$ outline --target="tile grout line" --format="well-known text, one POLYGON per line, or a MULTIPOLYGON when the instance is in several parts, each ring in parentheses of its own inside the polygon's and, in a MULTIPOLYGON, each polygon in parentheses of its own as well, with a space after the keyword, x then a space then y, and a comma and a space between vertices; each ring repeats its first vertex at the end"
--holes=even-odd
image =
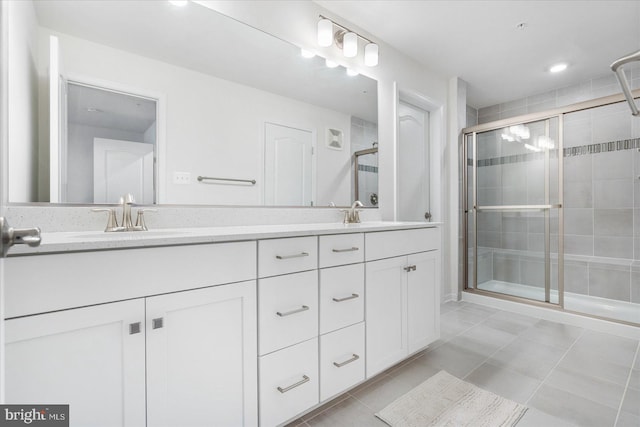
POLYGON ((614 426, 616 426, 620 417, 621 411, 622 413, 622 408, 627 392, 629 388, 635 364, 638 359, 639 354, 640 350, 640 340, 636 347, 635 354, 630 367, 629 373, 622 396, 620 402, 617 413, 616 418, 614 422, 614 426))
POLYGON ((587 333, 588 329, 584 328, 580 334, 571 345, 564 353, 555 365, 551 368, 547 374, 536 388, 532 393, 525 403, 528 407, 531 400, 548 379, 554 371, 566 357, 567 355, 580 339, 587 333))

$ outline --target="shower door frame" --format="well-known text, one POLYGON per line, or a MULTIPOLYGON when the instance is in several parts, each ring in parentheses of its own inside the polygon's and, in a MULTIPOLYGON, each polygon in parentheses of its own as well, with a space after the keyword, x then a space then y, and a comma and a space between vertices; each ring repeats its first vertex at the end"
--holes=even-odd
MULTIPOLYGON (((564 310, 564 248, 563 185, 564 177, 563 168, 564 158, 563 135, 563 118, 565 114, 596 108, 625 101, 624 93, 597 98, 567 106, 490 122, 465 128, 461 132, 459 141, 460 163, 462 178, 461 202, 463 219, 462 238, 463 242, 462 255, 463 270, 461 290, 467 292, 513 301, 560 310, 564 310), (532 205, 500 206, 501 210, 516 209, 531 211, 538 210, 545 210, 545 301, 541 301, 507 294, 484 290, 477 288, 478 255, 477 250, 477 159, 477 133, 492 131, 510 126, 553 119, 558 118, 558 205, 532 205), (550 210, 558 208, 558 303, 550 303, 550 274, 546 272, 550 267, 549 239, 550 235, 548 220, 550 210), (473 287, 469 287, 469 214, 473 214, 473 287), (469 206, 468 146, 467 139, 470 135, 472 139, 473 168, 472 177, 473 206, 469 206)), ((633 98, 640 98, 640 89, 632 91, 633 98)), ((545 168, 545 182, 549 180, 549 170, 545 168)), ((545 185, 545 201, 548 201, 548 185, 545 185)))

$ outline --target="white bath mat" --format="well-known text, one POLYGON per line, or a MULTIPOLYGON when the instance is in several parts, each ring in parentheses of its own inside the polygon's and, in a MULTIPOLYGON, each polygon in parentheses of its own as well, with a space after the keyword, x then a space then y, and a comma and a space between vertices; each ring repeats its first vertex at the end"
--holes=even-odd
POLYGON ((381 410, 376 416, 392 427, 411 427, 442 426, 459 427, 463 426, 476 427, 503 427, 514 426, 521 418, 527 410, 525 406, 502 397, 461 380, 444 371, 441 371, 430 378, 381 410))

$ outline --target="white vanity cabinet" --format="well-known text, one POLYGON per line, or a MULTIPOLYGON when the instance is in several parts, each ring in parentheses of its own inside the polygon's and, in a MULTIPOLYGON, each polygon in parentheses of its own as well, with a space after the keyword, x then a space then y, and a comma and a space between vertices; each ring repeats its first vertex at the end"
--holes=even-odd
MULTIPOLYGON (((43 276, 55 277, 59 296, 43 302, 37 293, 31 296, 33 305, 22 303, 8 311, 20 315, 19 309, 31 314, 38 307, 55 307, 62 311, 30 315, 7 320, 6 394, 12 403, 51 403, 70 404, 71 426, 99 425, 112 426, 199 426, 213 423, 217 425, 257 426, 257 365, 256 246, 255 242, 232 243, 83 253, 55 254, 8 259, 6 264, 9 277, 22 279, 8 281, 9 286, 16 285, 34 289, 43 276), (136 272, 128 269, 134 263, 143 266, 154 264, 153 271, 146 272, 148 279, 137 283, 136 272), (70 301, 91 301, 99 305, 62 308, 66 295, 70 301), (147 295, 120 302, 102 303, 123 294, 136 295, 141 292, 147 295), (101 277, 77 274, 77 270, 92 268, 100 269, 101 277), (98 289, 95 284, 114 283, 112 289, 98 289), (122 262, 101 268, 105 260, 122 262)), ((8 294, 13 295, 21 291, 8 287, 8 294)), ((39 283, 45 289, 49 281, 39 283)))
POLYGON ((239 283, 151 297, 146 299, 146 341, 147 401, 147 427, 158 427, 217 425, 224 426, 257 426, 257 373, 256 356, 257 346, 255 281, 239 283))
POLYGON ((144 299, 132 300, 13 319, 5 322, 5 378, 6 404, 70 404, 71 426, 145 426, 145 372, 144 299))
POLYGON ((428 345, 439 338, 440 234, 439 228, 367 233, 366 238, 366 341, 367 379, 371 377, 428 345))

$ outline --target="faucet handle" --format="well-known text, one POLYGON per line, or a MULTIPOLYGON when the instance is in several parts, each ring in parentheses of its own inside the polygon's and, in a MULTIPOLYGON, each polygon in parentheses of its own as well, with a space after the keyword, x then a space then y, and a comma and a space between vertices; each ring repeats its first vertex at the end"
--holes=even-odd
POLYGON ((157 209, 139 209, 137 212, 136 222, 135 225, 136 229, 143 231, 148 231, 144 218, 144 212, 157 212, 157 209))
POLYGON ((118 225, 115 213, 115 209, 111 208, 93 208, 90 212, 108 212, 108 216, 107 225, 104 231, 107 232, 118 231, 122 228, 118 226, 118 225))

